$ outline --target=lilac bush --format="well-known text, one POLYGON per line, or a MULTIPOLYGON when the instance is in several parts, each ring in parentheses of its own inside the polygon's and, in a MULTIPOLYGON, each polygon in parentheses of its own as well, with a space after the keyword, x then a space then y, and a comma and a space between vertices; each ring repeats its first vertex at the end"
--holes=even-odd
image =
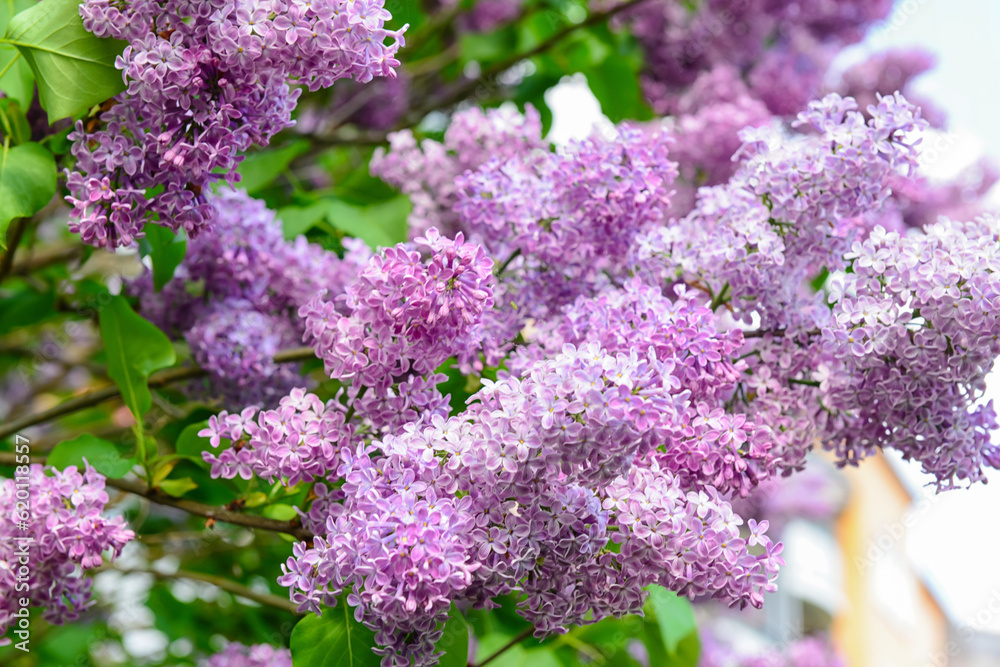
MULTIPOLYGON (((483 664, 509 651, 510 661, 588 665, 597 657, 673 667, 701 665, 837 665, 822 642, 803 640, 772 656, 739 656, 690 625, 691 605, 767 608, 784 564, 778 530, 790 511, 773 493, 813 493, 810 462, 820 450, 843 468, 892 449, 920 466, 941 492, 984 482, 1000 464, 994 407, 981 399, 1000 348, 1000 224, 983 200, 1000 172, 984 162, 958 181, 933 184, 920 169, 926 134, 947 126, 944 116, 906 89, 932 62, 919 51, 881 53, 835 76, 829 64, 891 10, 891 2, 655 1, 551 7, 527 0, 402 5, 372 0, 85 0, 67 23, 87 52, 70 58, 101 100, 60 81, 82 111, 57 119, 52 72, 30 57, 1 71, 0 129, 20 196, 0 201, 6 251, 0 264, 0 297, 3 364, 29 367, 4 385, 1 465, 22 466, 0 488, 6 519, 0 527, 0 630, 36 607, 58 643, 65 621, 96 629, 79 664, 128 653, 127 632, 160 632, 166 647, 126 659, 157 665, 316 667, 332 659, 388 667, 483 664), (545 138, 553 118, 545 93, 568 73, 581 73, 613 123, 559 146, 545 138), (109 590, 99 609, 90 590, 100 591, 106 569, 145 586, 125 613, 109 590), (31 577, 20 576, 15 536, 33 538, 31 577), (44 351, 41 344, 67 323, 87 334, 44 351)), ((828 521, 833 510, 813 497, 806 513, 828 521)), ((46 28, 50 11, 27 15, 46 28)))

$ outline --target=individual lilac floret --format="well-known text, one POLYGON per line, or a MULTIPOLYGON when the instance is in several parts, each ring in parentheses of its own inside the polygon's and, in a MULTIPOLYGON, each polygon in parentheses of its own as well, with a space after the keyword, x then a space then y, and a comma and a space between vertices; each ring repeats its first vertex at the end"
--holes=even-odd
POLYGON ((104 552, 110 552, 109 560, 113 560, 135 536, 122 517, 106 518, 102 514, 109 499, 105 489, 105 478, 87 463, 82 473, 73 465, 61 471, 33 463, 26 472, 28 479, 21 485, 10 479, 0 481, 0 507, 4 508, 5 516, 0 525, 0 637, 15 621, 13 616, 20 598, 29 598, 32 606, 43 608, 43 616, 48 622, 58 624, 75 621, 83 610, 91 605, 91 581, 82 571, 102 566, 104 552), (22 544, 30 559, 30 566, 18 569, 22 544), (24 529, 19 527, 22 521, 27 525, 24 529), (30 508, 22 515, 22 507, 30 508))
POLYGON ((241 154, 253 145, 266 145, 277 132, 292 125, 291 116, 302 85, 314 91, 347 77, 364 83, 378 76, 393 76, 403 31, 386 31, 383 23, 391 17, 379 0, 315 0, 311 2, 271 0, 252 3, 133 0, 121 3, 104 0, 87 0, 79 6, 85 28, 100 37, 112 37, 129 42, 116 62, 128 87, 99 118, 104 127, 94 130, 79 121, 70 137, 77 162, 67 181, 72 206, 70 228, 89 244, 113 249, 140 239, 144 222, 153 219, 175 231, 185 229, 192 238, 212 224, 209 188, 220 179, 235 185, 241 154))
POLYGON ((292 667, 292 658, 290 650, 286 648, 275 647, 267 644, 259 644, 248 646, 233 642, 228 644, 224 650, 209 657, 202 663, 202 667, 292 667))

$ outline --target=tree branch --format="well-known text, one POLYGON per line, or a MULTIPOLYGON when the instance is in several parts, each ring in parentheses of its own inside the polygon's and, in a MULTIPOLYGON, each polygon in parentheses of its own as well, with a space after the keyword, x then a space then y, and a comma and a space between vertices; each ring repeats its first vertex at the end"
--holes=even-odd
MULTIPOLYGON (((157 504, 176 508, 201 517, 248 528, 259 529, 288 534, 306 542, 314 536, 309 531, 289 521, 283 521, 244 513, 237 511, 171 496, 138 480, 106 478, 106 486, 143 497, 157 504)), ((0 452, 0 465, 17 466, 17 456, 11 452, 0 452)), ((29 456, 30 463, 45 464, 46 458, 40 456, 29 456)))
POLYGON ((502 647, 479 663, 472 667, 483 667, 501 655, 505 652, 526 639, 534 632, 534 626, 529 626, 529 627, 520 632, 519 634, 502 647))
MULTIPOLYGON (((64 402, 48 410, 29 415, 0 426, 0 440, 26 428, 94 406, 120 395, 120 391, 116 384, 93 390, 64 402)), ((209 371, 197 366, 169 369, 154 374, 149 378, 148 386, 152 388, 164 386, 181 381, 205 376, 209 371)), ((287 363, 306 360, 315 357, 314 351, 307 346, 279 352, 274 358, 275 363, 287 363)))
POLYGON ((514 54, 484 70, 479 77, 463 82, 441 97, 417 109, 408 116, 401 127, 413 127, 429 112, 451 106, 462 100, 475 91, 478 86, 485 84, 491 79, 522 61, 543 53, 576 31, 599 24, 624 11, 639 5, 648 0, 628 0, 607 10, 593 13, 580 23, 567 26, 532 48, 520 53, 514 54))
POLYGON ((11 275, 25 275, 34 271, 56 264, 64 263, 76 258, 83 254, 84 248, 83 244, 66 244, 53 247, 40 249, 36 252, 31 252, 27 258, 23 258, 12 265, 11 275))
POLYGON ((301 615, 296 605, 289 600, 269 593, 259 593, 243 585, 224 578, 208 574, 182 570, 169 574, 162 573, 151 569, 122 569, 113 567, 103 570, 119 572, 125 574, 149 574, 158 579, 166 580, 185 579, 207 583, 215 586, 234 595, 248 599, 261 604, 294 614, 301 615))

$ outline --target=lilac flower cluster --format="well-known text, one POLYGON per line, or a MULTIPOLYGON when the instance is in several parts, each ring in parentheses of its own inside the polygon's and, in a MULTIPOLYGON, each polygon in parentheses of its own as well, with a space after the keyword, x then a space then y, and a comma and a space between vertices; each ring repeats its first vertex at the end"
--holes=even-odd
POLYGON ((416 238, 434 226, 445 236, 452 236, 459 231, 466 231, 452 210, 458 198, 459 188, 456 184, 457 177, 494 159, 502 161, 546 147, 541 138, 541 121, 538 112, 529 105, 524 116, 511 107, 484 110, 474 107, 456 114, 445 133, 443 144, 426 138, 418 144, 410 130, 389 134, 390 147, 387 153, 384 148, 377 148, 370 164, 371 173, 398 188, 411 199, 413 209, 408 220, 411 238, 416 238))
POLYGON ((702 286, 717 302, 727 301, 747 323, 756 312, 762 327, 788 326, 792 306, 797 303, 802 282, 814 275, 819 268, 839 266, 841 256, 891 194, 890 180, 896 173, 917 168, 914 133, 925 127, 918 110, 899 95, 881 98, 879 106, 869 108, 870 119, 858 112, 854 101, 832 93, 799 115, 797 124, 814 128, 815 134, 786 138, 772 128, 746 129, 740 134, 745 141, 739 155, 745 160, 736 175, 725 185, 700 190, 695 209, 677 224, 651 229, 634 243, 632 261, 650 280, 670 282, 679 279, 702 286))
POLYGON ((573 143, 557 153, 537 151, 504 161, 495 159, 457 179, 460 192, 455 208, 472 239, 482 242, 493 256, 502 259, 503 280, 496 300, 501 306, 489 314, 486 326, 500 339, 513 340, 529 319, 543 322, 577 297, 591 295, 626 276, 624 260, 635 236, 644 228, 663 224, 677 171, 675 163, 668 158, 669 139, 663 134, 626 126, 618 129, 614 136, 599 136, 573 143))
POLYGON ((738 329, 723 333, 715 330, 715 316, 694 291, 677 286, 674 301, 636 279, 626 283, 623 289, 609 289, 592 298, 580 298, 540 330, 532 344, 518 350, 507 364, 514 372, 530 366, 532 358, 546 358, 566 344, 597 343, 610 353, 646 355, 674 359, 672 371, 685 391, 683 402, 670 420, 656 421, 650 412, 639 423, 658 450, 654 455, 661 466, 676 475, 688 489, 711 488, 743 496, 772 474, 774 462, 771 455, 770 428, 765 424, 759 426, 743 414, 726 412, 723 405, 730 398, 747 364, 733 361, 744 342, 738 329))
POLYGON ((791 642, 781 650, 775 649, 758 654, 747 655, 739 653, 719 642, 711 632, 703 632, 701 639, 701 654, 698 663, 699 667, 844 667, 846 663, 843 658, 832 649, 825 640, 815 637, 807 637, 791 642))
POLYGON ((464 600, 488 608, 493 598, 516 590, 524 594, 519 609, 541 637, 574 625, 639 611, 644 600, 643 586, 656 582, 690 596, 711 595, 732 603, 761 605, 763 592, 772 589, 782 550, 764 535, 765 526, 752 525, 748 538, 741 537, 739 518, 718 490, 706 485, 696 492, 659 463, 654 453, 663 424, 676 423, 688 397, 674 359, 655 351, 610 354, 594 341, 577 347, 567 343, 554 358, 537 362, 519 378, 507 376, 495 383, 487 381, 465 412, 450 418, 433 416, 366 445, 341 448, 336 480, 343 480, 337 491, 322 490, 320 507, 311 509, 304 523, 317 528, 326 511, 325 531, 309 547, 297 544, 280 580, 301 608, 318 611, 345 591, 358 619, 374 629, 386 665, 430 665, 437 659, 433 647, 452 602, 464 600), (746 547, 758 544, 763 548, 755 556, 746 547))
POLYGON ((91 603, 91 581, 81 571, 101 566, 104 552, 111 551, 110 559, 114 559, 134 536, 121 517, 107 518, 102 515, 109 498, 105 490, 105 478, 88 464, 82 472, 72 465, 62 472, 33 463, 28 474, 27 499, 23 498, 14 480, 0 480, 0 505, 7 514, 0 524, 0 635, 6 634, 19 598, 29 598, 33 606, 42 607, 45 620, 58 624, 74 621, 91 603), (27 539, 31 562, 26 579, 18 573, 17 539, 27 539), (21 511, 15 508, 25 505, 30 508, 26 531, 19 528, 21 511), (25 580, 29 589, 22 589, 25 580))
POLYGON ((241 192, 223 192, 209 197, 216 232, 189 241, 184 261, 175 270, 174 278, 156 293, 149 271, 138 278, 129 288, 140 297, 143 315, 173 336, 183 336, 191 348, 195 361, 211 372, 214 387, 236 405, 276 400, 301 381, 293 367, 275 365, 272 360, 277 351, 300 344, 303 331, 301 322, 293 314, 319 291, 340 295, 372 254, 360 240, 345 239, 347 250, 343 260, 301 237, 289 242, 283 238, 280 221, 260 202, 241 192))
MULTIPOLYGON (((901 95, 886 96, 862 114, 854 101, 833 93, 798 115, 799 134, 772 125, 743 129, 734 173, 724 183, 699 189, 690 214, 673 219, 671 189, 678 173, 660 131, 626 127, 555 152, 531 149, 490 158, 482 154, 532 123, 516 116, 461 114, 468 128, 420 148, 404 134, 374 168, 404 184, 409 173, 424 179, 411 184, 420 225, 443 219, 456 233, 452 241, 430 226, 413 243, 380 250, 338 294, 315 296, 299 309, 307 338, 343 389, 328 403, 298 388, 274 410, 219 414, 202 433, 227 449, 206 455, 215 475, 316 482, 310 504, 299 511, 314 540, 296 545, 279 580, 302 610, 320 613, 345 593, 357 619, 375 632, 385 667, 431 665, 438 658, 434 646, 453 603, 489 609, 496 597, 512 593, 539 637, 640 609, 651 582, 686 595, 760 606, 781 565, 781 546, 767 537, 768 521, 744 520, 732 506, 777 475, 799 469, 817 440, 849 464, 881 448, 896 447, 937 477, 941 488, 983 479, 983 468, 1000 466, 1000 452, 987 437, 996 424, 991 405, 979 406, 984 376, 1000 351, 1000 280, 995 279, 1000 225, 993 217, 970 223, 940 223, 906 238, 876 224, 895 209, 891 187, 913 173, 923 119, 901 95), (456 415, 436 386, 446 378, 435 371, 452 356, 466 373, 486 365, 501 367, 456 415), (440 200, 420 169, 433 163, 443 166, 440 200)), ((692 112, 748 97, 726 87, 733 74, 721 68, 690 92, 692 112)), ((721 165, 711 178, 727 178, 721 165)))
POLYGON ((343 305, 349 314, 341 315, 336 302, 324 300, 319 294, 298 311, 305 323, 306 335, 332 378, 351 381, 357 386, 373 387, 379 397, 385 396, 391 385, 409 375, 426 376, 454 354, 467 363, 478 353, 483 332, 480 325, 483 315, 493 304, 493 262, 479 245, 465 242, 461 232, 452 240, 442 237, 434 227, 415 241, 415 246, 430 251, 427 258, 403 244, 381 250, 360 272, 356 281, 347 287, 343 305))
POLYGON ((280 478, 292 486, 300 481, 311 481, 339 468, 339 451, 348 445, 353 434, 353 428, 346 425, 342 405, 334 398, 325 403, 316 396, 297 387, 283 398, 276 409, 263 411, 251 406, 235 415, 224 411, 210 418, 207 427, 199 432, 199 436, 208 437, 213 448, 219 448, 225 438, 230 444, 217 455, 208 450, 202 453, 204 460, 210 464, 212 477, 249 479, 255 474, 270 481, 280 478))
POLYGON ((701 74, 722 64, 732 67, 750 84, 755 98, 764 102, 774 115, 795 115, 811 99, 821 92, 823 79, 832 58, 845 45, 858 41, 870 25, 886 17, 892 6, 892 0, 865 1, 777 2, 770 0, 711 0, 694 5, 676 0, 661 0, 651 3, 644 3, 629 11, 627 22, 632 32, 642 45, 645 53, 645 86, 647 96, 659 113, 676 113, 680 96, 701 74))
POLYGON ((291 653, 288 649, 275 647, 267 644, 260 644, 248 646, 233 642, 228 644, 224 650, 211 656, 204 662, 203 667, 292 667, 292 658, 291 653))
POLYGON ((71 136, 76 165, 67 178, 73 210, 69 226, 88 243, 113 249, 141 237, 143 224, 150 219, 194 236, 210 225, 213 213, 207 189, 219 179, 235 185, 240 154, 254 144, 266 145, 274 134, 292 124, 290 119, 302 86, 316 90, 348 77, 364 83, 377 76, 393 76, 403 31, 387 31, 383 23, 391 17, 379 0, 266 0, 259 2, 216 0, 201 4, 190 0, 131 0, 123 4, 106 0, 86 0, 79 9, 86 28, 98 36, 125 40, 129 43, 116 63, 128 87, 100 117, 103 128, 94 129, 79 122, 71 136))
POLYGON ((895 447, 908 459, 917 459, 942 488, 985 480, 983 466, 1000 467, 1000 448, 991 443, 990 432, 998 427, 992 403, 978 404, 985 387, 985 378, 1000 351, 1000 316, 995 305, 1000 297, 1000 277, 996 272, 1000 223, 992 216, 968 223, 942 222, 927 228, 922 236, 904 237, 877 227, 867 238, 855 242, 847 256, 853 270, 842 277, 831 291, 832 319, 821 331, 826 365, 815 372, 826 409, 830 412, 829 436, 841 458, 854 462, 884 447, 895 447))

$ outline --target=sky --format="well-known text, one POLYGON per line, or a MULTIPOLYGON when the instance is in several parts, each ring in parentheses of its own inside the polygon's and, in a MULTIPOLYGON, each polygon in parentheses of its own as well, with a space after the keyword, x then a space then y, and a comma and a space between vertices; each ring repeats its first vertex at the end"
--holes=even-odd
MULTIPOLYGON (((845 66, 864 59, 868 54, 894 48, 920 46, 937 55, 937 66, 914 82, 912 89, 936 103, 947 114, 951 148, 926 168, 929 176, 947 177, 986 155, 1000 165, 1000 0, 899 0, 887 22, 871 32, 864 42, 843 53, 838 65, 845 66)), ((990 477, 993 483, 949 492, 937 497, 922 510, 904 537, 907 555, 938 598, 955 624, 1000 635, 1000 614, 989 612, 989 602, 1000 593, 1000 470, 990 477)), ((595 123, 608 124, 582 76, 567 79, 546 96, 555 119, 549 137, 558 143, 587 136, 595 123)), ((900 462, 901 475, 917 493, 931 493, 921 488, 927 481, 917 467, 900 462)), ((1000 372, 991 375, 986 395, 1000 405, 1000 372)), ((1000 188, 994 189, 987 201, 1000 213, 1000 188)))

